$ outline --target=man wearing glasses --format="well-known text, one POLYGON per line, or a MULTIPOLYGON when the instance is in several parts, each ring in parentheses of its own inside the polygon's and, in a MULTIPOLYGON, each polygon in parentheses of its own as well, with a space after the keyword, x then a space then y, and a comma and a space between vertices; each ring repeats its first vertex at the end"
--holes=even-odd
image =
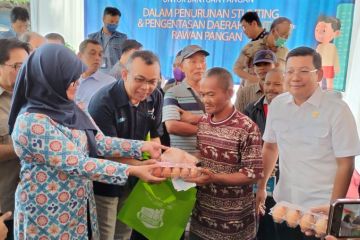
MULTIPOLYGON (((263 139, 264 140, 263 151, 264 177, 258 184, 257 200, 262 206, 266 196, 265 186, 274 168, 278 155, 281 176, 274 190, 273 197, 276 202, 285 201, 307 208, 328 204, 336 199, 345 197, 351 178, 354 166, 354 156, 360 155, 360 143, 354 118, 347 104, 335 93, 321 90, 319 84, 323 76, 321 57, 314 49, 306 47, 299 47, 289 52, 286 59, 285 82, 288 92, 280 95, 274 99, 270 105, 263 139)), ((287 227, 285 223, 276 224, 278 239, 294 240, 317 239, 313 237, 305 237, 298 227, 294 229, 287 227)))
MULTIPOLYGON (((14 151, 8 129, 8 120, 11 107, 11 103, 12 93, 18 71, 22 64, 29 54, 29 45, 16 39, 0 39, 0 120, 0 196, 0 212, 5 213, 9 211, 14 211, 14 200, 20 169, 20 163, 14 151)), ((4 222, 8 229, 8 239, 13 239, 13 219, 4 222)))
MULTIPOLYGON (((160 143, 160 137, 162 134, 162 126, 161 121, 163 100, 161 92, 156 88, 160 79, 160 65, 159 60, 156 55, 149 51, 135 51, 129 58, 122 72, 122 80, 117 81, 102 88, 93 96, 89 103, 88 110, 98 126, 105 135, 136 140, 144 140, 150 131, 151 140, 160 143)), ((126 226, 116 219, 117 213, 128 196, 134 183, 133 179, 128 179, 132 184, 122 187, 113 185, 94 182, 94 191, 101 239, 115 239, 114 235, 121 235, 121 239, 129 239, 130 232, 126 226)), ((147 164, 147 162, 133 159, 121 159, 120 161, 127 164, 136 165, 147 164)), ((134 231, 131 239, 142 239, 139 233, 134 231)))
POLYGON ((254 71, 253 59, 256 53, 260 50, 270 50, 274 52, 276 56, 278 62, 276 67, 278 67, 282 70, 284 70, 285 62, 285 58, 289 50, 285 47, 285 43, 289 37, 291 33, 291 29, 292 23, 288 18, 283 17, 279 17, 273 21, 271 25, 269 34, 258 40, 252 41, 245 46, 242 50, 239 56, 234 65, 234 72, 242 79, 241 86, 245 86, 250 85, 259 81, 259 80, 254 71))

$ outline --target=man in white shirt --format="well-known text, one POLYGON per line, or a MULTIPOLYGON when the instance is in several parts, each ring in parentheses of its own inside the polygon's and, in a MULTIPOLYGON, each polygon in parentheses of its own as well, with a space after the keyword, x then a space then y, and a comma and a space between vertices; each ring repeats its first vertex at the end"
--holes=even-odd
MULTIPOLYGON (((279 161, 281 177, 274 191, 274 198, 276 202, 285 201, 302 206, 306 208, 327 204, 336 199, 345 197, 354 167, 354 156, 360 155, 360 143, 354 118, 348 106, 336 93, 322 91, 318 84, 323 76, 321 57, 315 50, 307 47, 299 47, 288 53, 286 60, 285 82, 289 92, 280 95, 272 101, 269 110, 265 131, 263 136, 264 144, 263 149, 264 179, 259 182, 257 200, 260 205, 264 202, 266 194, 265 188, 266 183, 274 168, 278 155, 280 156, 279 161)), ((309 239, 302 234, 299 228, 293 229, 289 228, 284 224, 277 224, 279 239, 290 239, 295 240, 309 239)))

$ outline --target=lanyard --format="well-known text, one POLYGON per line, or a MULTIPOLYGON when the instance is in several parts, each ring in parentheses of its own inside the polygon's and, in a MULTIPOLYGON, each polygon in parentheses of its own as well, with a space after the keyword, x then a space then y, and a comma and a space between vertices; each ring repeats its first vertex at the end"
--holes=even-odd
POLYGON ((105 34, 102 30, 101 32, 101 45, 104 46, 103 48, 103 52, 105 53, 109 43, 112 37, 112 34, 106 43, 105 47, 104 45, 103 35, 105 34))

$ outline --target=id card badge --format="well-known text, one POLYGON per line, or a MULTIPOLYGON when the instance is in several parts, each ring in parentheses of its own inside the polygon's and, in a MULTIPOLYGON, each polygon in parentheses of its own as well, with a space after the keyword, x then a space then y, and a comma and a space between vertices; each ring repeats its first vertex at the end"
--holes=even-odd
POLYGON ((108 63, 107 64, 108 59, 105 57, 102 58, 102 63, 101 68, 103 69, 107 69, 108 63))
MULTIPOLYGON (((270 177, 267 183, 266 189, 267 193, 268 196, 272 196, 273 194, 274 188, 275 190, 276 180, 276 176, 271 176, 273 177, 270 177)), ((253 193, 256 193, 257 191, 257 184, 254 184, 253 187, 253 193)))

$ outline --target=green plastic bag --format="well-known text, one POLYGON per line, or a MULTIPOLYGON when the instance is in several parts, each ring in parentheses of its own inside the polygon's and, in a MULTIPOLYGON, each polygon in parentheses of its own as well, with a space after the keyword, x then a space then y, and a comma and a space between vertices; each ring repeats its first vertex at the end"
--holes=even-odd
POLYGON ((146 237, 151 240, 175 240, 180 238, 185 229, 196 200, 196 189, 192 188, 186 191, 177 192, 173 187, 172 183, 168 180, 159 184, 148 184, 140 180, 132 191, 118 214, 118 219, 120 220, 146 237))

